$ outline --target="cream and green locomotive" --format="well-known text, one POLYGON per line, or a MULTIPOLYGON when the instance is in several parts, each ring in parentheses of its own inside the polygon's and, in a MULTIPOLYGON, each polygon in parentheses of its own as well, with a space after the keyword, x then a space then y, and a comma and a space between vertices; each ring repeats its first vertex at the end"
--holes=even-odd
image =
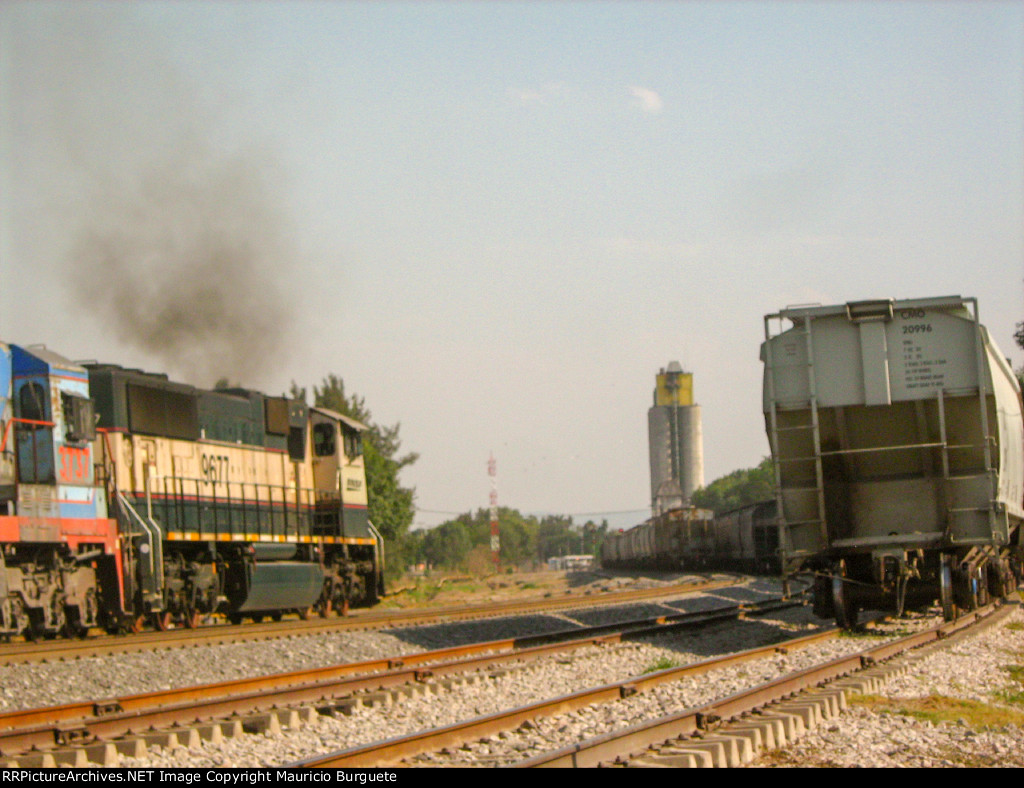
POLYGON ((362 436, 366 426, 341 414, 284 397, 272 397, 244 389, 202 390, 155 375, 108 365, 87 365, 91 394, 99 417, 96 453, 122 533, 123 597, 129 625, 136 628, 149 620, 161 629, 176 622, 195 627, 207 614, 224 613, 229 620, 277 618, 288 612, 326 614, 352 605, 373 604, 383 592, 383 541, 369 520, 362 436))

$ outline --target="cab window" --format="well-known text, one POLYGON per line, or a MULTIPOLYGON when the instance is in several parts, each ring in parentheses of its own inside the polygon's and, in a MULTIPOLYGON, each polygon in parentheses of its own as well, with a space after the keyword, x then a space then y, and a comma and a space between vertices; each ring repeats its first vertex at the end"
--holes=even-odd
POLYGON ((343 428, 344 448, 346 456, 350 461, 362 455, 362 437, 360 432, 344 427, 343 428))
POLYGON ((334 455, 336 450, 335 443, 335 429, 333 424, 329 423, 320 423, 313 426, 313 437, 314 451, 315 455, 321 457, 334 455))

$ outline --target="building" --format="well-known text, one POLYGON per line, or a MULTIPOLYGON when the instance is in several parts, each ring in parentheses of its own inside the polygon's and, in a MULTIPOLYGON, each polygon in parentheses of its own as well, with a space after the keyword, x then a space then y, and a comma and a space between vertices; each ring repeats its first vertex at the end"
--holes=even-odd
POLYGON ((655 516, 673 508, 690 505, 691 494, 704 484, 702 434, 700 405, 694 404, 692 373, 684 372, 679 363, 674 361, 657 374, 653 405, 648 412, 652 511, 655 516))

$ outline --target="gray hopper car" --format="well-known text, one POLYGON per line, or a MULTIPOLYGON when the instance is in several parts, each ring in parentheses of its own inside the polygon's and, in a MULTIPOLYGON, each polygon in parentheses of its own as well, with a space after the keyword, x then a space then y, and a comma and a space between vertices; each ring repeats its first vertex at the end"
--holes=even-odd
POLYGON ((832 306, 793 307, 765 317, 763 411, 775 466, 784 574, 808 568, 816 573, 815 610, 845 627, 855 626, 859 609, 895 609, 940 602, 947 619, 1015 589, 1021 573, 1021 522, 1024 517, 1024 433, 1020 387, 1011 368, 979 321, 976 299, 958 297, 864 301, 832 306))
POLYGON ((628 530, 607 536, 601 548, 601 562, 606 568, 688 570, 730 569, 758 573, 778 573, 778 526, 775 501, 765 501, 732 510, 716 517, 712 511, 690 507, 681 507, 669 510, 628 530))

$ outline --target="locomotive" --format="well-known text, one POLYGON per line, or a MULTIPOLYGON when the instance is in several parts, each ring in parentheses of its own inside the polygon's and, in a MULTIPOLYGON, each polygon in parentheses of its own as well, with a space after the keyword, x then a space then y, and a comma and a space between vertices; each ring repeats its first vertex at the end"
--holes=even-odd
POLYGON ((978 318, 977 300, 953 296, 905 300, 883 299, 828 306, 791 307, 765 317, 763 412, 775 467, 784 575, 805 569, 815 573, 815 611, 822 617, 834 617, 842 628, 854 627, 860 608, 902 611, 909 605, 930 605, 938 599, 946 619, 1015 590, 1021 575, 1024 490, 1024 425, 1020 387, 1012 369, 978 318))
POLYGON ((176 625, 194 627, 212 613, 224 614, 233 623, 294 612, 303 617, 375 603, 383 593, 384 543, 369 518, 362 440, 365 425, 334 411, 245 389, 205 390, 170 381, 167 376, 105 364, 76 364, 40 346, 0 345, 0 637, 83 635, 92 627, 135 632, 148 623, 161 630, 176 625))
POLYGON ((647 568, 671 570, 701 570, 720 569, 767 574, 779 572, 779 527, 775 500, 768 500, 736 508, 716 516, 712 511, 693 507, 674 507, 626 531, 606 537, 601 548, 601 564, 608 568, 647 568))

